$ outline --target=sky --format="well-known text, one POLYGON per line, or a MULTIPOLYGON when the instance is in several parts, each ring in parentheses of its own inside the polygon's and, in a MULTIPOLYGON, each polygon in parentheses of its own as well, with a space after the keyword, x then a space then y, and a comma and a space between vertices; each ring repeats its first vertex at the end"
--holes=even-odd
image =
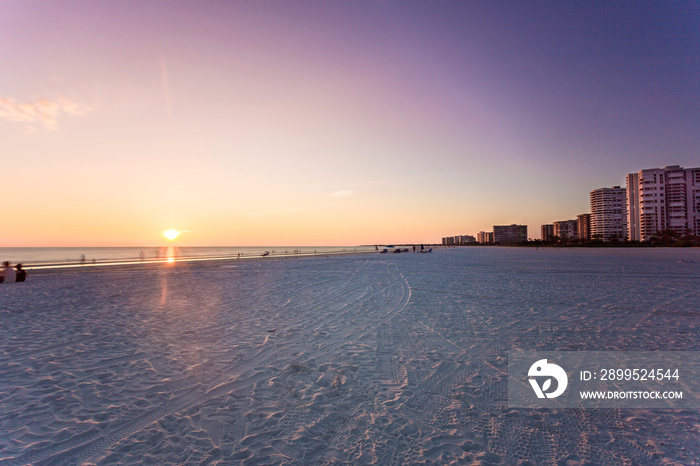
POLYGON ((5 0, 0 5, 0 173, 3 177, 0 246, 161 246, 165 229, 182 231, 176 241, 182 246, 345 245, 438 242, 444 236, 491 231, 494 224, 528 224, 530 237, 539 239, 540 225, 589 212, 589 191, 602 187, 624 185, 626 173, 670 165, 700 167, 700 2, 390 1, 60 1, 5 0))

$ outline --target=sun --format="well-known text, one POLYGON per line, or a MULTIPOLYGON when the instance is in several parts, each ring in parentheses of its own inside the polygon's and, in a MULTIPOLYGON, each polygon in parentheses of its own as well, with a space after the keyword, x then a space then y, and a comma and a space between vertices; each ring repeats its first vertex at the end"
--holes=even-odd
POLYGON ((166 231, 163 234, 163 236, 169 240, 174 240, 179 236, 180 232, 176 230, 171 229, 166 231))

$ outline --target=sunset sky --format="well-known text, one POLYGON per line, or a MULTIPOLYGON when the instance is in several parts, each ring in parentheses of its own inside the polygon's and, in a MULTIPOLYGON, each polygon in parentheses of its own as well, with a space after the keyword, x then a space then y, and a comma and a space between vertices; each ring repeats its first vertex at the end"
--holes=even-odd
POLYGON ((149 1, 0 1, 0 136, 3 188, 0 246, 160 246, 165 229, 183 230, 177 241, 180 245, 350 245, 384 243, 439 242, 442 236, 490 231, 494 224, 527 223, 531 237, 539 238, 540 225, 589 212, 589 190, 623 184, 626 173, 665 165, 700 166, 700 3, 696 2, 346 1, 149 1))

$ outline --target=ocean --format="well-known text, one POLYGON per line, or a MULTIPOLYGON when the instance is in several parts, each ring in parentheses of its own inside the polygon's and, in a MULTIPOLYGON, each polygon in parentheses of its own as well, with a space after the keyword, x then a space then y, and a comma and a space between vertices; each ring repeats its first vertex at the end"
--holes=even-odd
POLYGON ((21 263, 29 269, 45 266, 55 267, 64 265, 69 266, 83 263, 100 265, 118 262, 165 261, 212 258, 243 257, 254 257, 269 252, 271 256, 326 254, 333 253, 373 251, 375 246, 278 246, 256 247, 184 247, 171 246, 167 247, 8 247, 0 247, 0 261, 9 261, 13 264, 21 263))

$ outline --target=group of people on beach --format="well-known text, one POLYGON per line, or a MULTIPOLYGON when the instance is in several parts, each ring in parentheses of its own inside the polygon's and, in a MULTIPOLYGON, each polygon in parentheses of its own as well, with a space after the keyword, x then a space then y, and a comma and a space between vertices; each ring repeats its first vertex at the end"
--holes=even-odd
POLYGON ((0 283, 7 283, 22 282, 26 281, 27 272, 23 269, 21 263, 17 264, 16 268, 13 268, 8 261, 3 262, 3 268, 0 272, 0 283))

